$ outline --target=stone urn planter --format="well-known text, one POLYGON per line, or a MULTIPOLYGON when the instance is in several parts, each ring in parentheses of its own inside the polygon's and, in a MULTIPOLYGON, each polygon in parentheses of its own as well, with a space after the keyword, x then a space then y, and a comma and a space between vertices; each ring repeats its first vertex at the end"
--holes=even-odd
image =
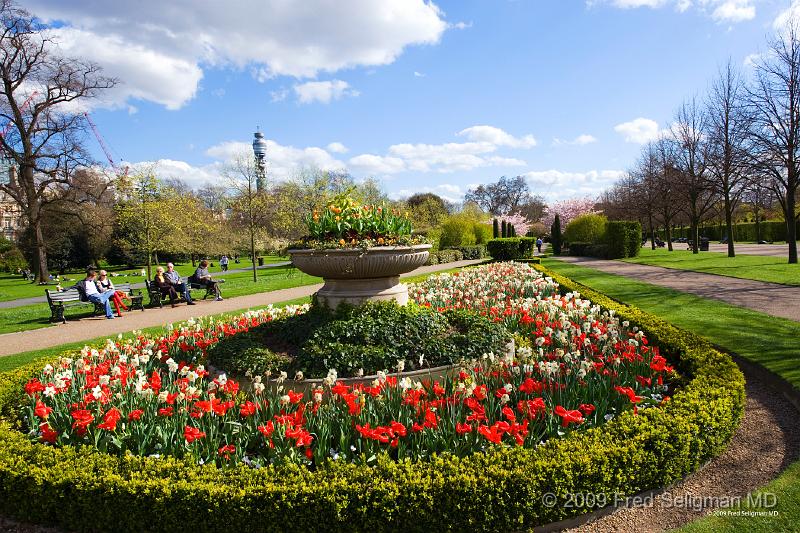
POLYGON ((376 247, 361 249, 290 249, 288 252, 295 267, 307 274, 324 278, 325 284, 316 294, 318 302, 331 308, 335 308, 342 303, 357 305, 366 301, 383 301, 394 300, 404 306, 408 300, 407 286, 400 283, 399 276, 412 271, 425 264, 429 256, 430 243, 412 246, 376 247))

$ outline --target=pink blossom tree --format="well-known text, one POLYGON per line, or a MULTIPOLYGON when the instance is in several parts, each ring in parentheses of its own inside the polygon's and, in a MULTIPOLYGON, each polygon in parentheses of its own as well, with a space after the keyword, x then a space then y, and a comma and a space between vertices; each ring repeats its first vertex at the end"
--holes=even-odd
POLYGON ((509 216, 503 217, 507 224, 511 224, 514 228, 517 236, 523 236, 527 233, 531 226, 531 223, 522 215, 518 213, 509 216))
POLYGON ((559 213, 562 228, 564 228, 570 221, 579 216, 586 214, 599 214, 600 211, 593 209, 596 203, 595 199, 588 197, 582 198, 573 198, 552 203, 548 205, 547 212, 542 221, 548 229, 552 225, 555 215, 559 213))

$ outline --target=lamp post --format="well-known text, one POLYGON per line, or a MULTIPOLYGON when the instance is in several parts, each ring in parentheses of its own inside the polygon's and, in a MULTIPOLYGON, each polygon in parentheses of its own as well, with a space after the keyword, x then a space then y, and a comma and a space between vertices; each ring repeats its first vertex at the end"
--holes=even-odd
POLYGON ((252 144, 256 163, 257 174, 256 187, 258 192, 264 191, 266 186, 266 159, 267 145, 262 132, 258 131, 254 133, 254 140, 252 144))

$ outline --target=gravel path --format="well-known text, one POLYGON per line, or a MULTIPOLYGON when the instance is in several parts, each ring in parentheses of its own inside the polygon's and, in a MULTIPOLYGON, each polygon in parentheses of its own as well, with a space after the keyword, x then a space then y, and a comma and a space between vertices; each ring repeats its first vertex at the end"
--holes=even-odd
MULTIPOLYGON (((189 318, 253 308, 309 296, 321 288, 323 284, 315 284, 254 294, 227 299, 220 302, 198 299, 195 306, 180 304, 173 309, 168 305, 163 308, 148 308, 144 311, 132 311, 125 313, 123 317, 112 320, 108 320, 103 316, 85 318, 34 330, 0 335, 0 356, 41 349, 64 344, 88 340, 105 335, 112 336, 117 334, 159 325, 183 321, 189 318)), ((446 264, 423 266, 401 277, 413 276, 472 265, 483 262, 483 260, 466 260, 446 264)))
POLYGON ((712 512, 715 507, 713 498, 741 497, 766 484, 800 456, 800 419, 797 408, 781 392, 765 371, 747 364, 739 364, 747 379, 746 391, 747 399, 743 420, 725 452, 711 461, 705 468, 681 481, 660 496, 653 497, 652 506, 623 507, 597 521, 572 530, 583 533, 665 531, 680 527, 712 512), (676 505, 681 499, 693 505, 687 506, 676 505), (711 506, 700 509, 704 499, 711 506))
POLYGON ((561 256, 555 259, 608 273, 615 274, 707 298, 723 301, 730 304, 755 310, 774 316, 800 321, 800 287, 674 269, 609 260, 605 260, 583 257, 561 256))

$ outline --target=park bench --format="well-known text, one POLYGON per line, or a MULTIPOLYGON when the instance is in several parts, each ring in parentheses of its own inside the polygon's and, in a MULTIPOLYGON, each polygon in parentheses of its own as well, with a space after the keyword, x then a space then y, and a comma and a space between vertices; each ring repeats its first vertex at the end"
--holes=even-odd
MULTIPOLYGON (((168 300, 168 296, 163 295, 157 285, 146 279, 145 283, 149 298, 150 306, 158 305, 159 307, 163 307, 163 301, 168 300)), ((215 296, 215 293, 213 289, 204 285, 190 282, 188 277, 181 277, 181 280, 188 288, 191 295, 193 290, 205 290, 203 297, 204 300, 211 296, 215 296)), ((184 300, 184 295, 179 292, 178 296, 180 300, 184 300)), ((219 283, 224 283, 224 280, 214 280, 219 283)))
MULTIPOLYGON (((81 293, 75 286, 61 291, 46 289, 45 291, 47 299, 51 312, 50 322, 60 321, 66 323, 64 312, 66 308, 82 306, 93 306, 93 315, 105 314, 105 306, 101 304, 81 299, 81 293)), ((131 300, 130 309, 139 309, 144 311, 143 302, 143 296, 140 291, 133 290, 130 283, 123 283, 115 286, 116 290, 128 294, 131 300)))

